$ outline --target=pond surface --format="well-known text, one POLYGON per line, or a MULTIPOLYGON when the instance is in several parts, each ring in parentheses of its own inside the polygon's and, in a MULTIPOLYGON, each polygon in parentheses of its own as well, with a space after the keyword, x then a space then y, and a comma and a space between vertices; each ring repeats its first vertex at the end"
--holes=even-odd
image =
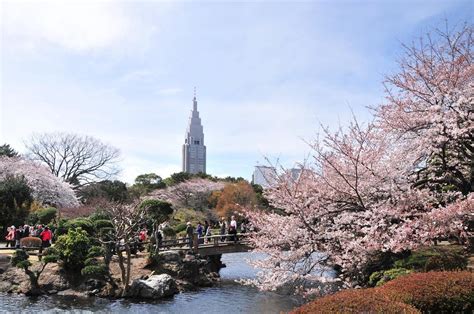
POLYGON ((181 314, 190 313, 196 314, 221 313, 278 313, 288 311, 301 304, 301 299, 295 297, 279 295, 274 293, 261 292, 254 288, 237 284, 235 280, 254 277, 256 271, 246 263, 247 258, 253 258, 252 253, 223 254, 222 261, 228 266, 220 271, 222 282, 219 286, 201 289, 195 292, 187 292, 176 295, 172 298, 165 300, 150 302, 132 302, 128 300, 110 300, 98 298, 89 298, 85 299, 69 297, 52 296, 33 298, 17 295, 0 295, 0 312, 9 312, 54 313, 65 312, 84 313, 95 312, 118 313, 177 313, 181 314))

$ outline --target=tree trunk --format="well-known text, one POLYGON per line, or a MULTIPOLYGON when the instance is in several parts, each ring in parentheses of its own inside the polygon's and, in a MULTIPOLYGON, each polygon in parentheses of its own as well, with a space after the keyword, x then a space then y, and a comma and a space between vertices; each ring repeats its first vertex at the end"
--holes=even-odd
POLYGON ((131 254, 130 247, 128 243, 126 243, 125 246, 127 257, 127 262, 126 277, 125 288, 124 292, 128 290, 129 286, 131 269, 131 254))
POLYGON ((124 290, 125 288, 125 278, 126 280, 125 272, 126 272, 123 262, 124 264, 122 252, 120 251, 120 247, 118 244, 117 249, 117 253, 119 265, 121 272, 122 286, 123 284, 124 290))

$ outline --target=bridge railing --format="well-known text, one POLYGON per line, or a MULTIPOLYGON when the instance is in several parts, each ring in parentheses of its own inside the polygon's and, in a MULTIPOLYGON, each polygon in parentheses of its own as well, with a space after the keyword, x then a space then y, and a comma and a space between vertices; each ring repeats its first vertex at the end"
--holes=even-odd
POLYGON ((224 245, 232 243, 242 243, 246 242, 245 238, 251 234, 249 233, 239 233, 237 234, 233 234, 215 235, 198 237, 197 234, 193 234, 192 242, 192 246, 190 245, 190 241, 189 237, 183 237, 174 239, 162 240, 159 244, 159 250, 166 249, 186 247, 192 248, 197 251, 200 246, 215 246, 224 245))

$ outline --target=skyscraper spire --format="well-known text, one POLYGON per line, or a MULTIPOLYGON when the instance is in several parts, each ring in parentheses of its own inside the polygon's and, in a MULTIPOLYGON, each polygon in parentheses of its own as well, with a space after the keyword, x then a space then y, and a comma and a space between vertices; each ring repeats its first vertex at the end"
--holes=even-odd
POLYGON ((204 144, 204 135, 203 128, 197 107, 196 90, 194 87, 193 107, 186 132, 185 138, 185 142, 183 146, 182 156, 183 160, 183 172, 194 173, 206 173, 206 147, 204 144))

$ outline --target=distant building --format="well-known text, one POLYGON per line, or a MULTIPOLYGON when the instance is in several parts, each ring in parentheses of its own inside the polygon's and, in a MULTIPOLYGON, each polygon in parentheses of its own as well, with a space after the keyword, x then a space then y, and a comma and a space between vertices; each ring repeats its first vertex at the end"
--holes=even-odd
MULTIPOLYGON (((269 188, 276 184, 277 180, 277 172, 275 167, 265 166, 255 166, 255 168, 252 177, 252 183, 260 185, 264 188, 269 188)), ((288 170, 290 174, 293 180, 298 180, 302 172, 302 168, 292 168, 288 170)))
POLYGON ((252 182, 253 184, 257 184, 263 187, 264 188, 268 188, 275 184, 276 180, 276 170, 274 167, 264 166, 255 166, 255 168, 252 177, 252 182))
POLYGON ((204 135, 203 128, 197 107, 196 95, 194 95, 193 102, 193 109, 190 116, 188 126, 185 137, 185 142, 182 148, 182 171, 193 174, 198 173, 206 173, 206 147, 204 144, 204 135))

